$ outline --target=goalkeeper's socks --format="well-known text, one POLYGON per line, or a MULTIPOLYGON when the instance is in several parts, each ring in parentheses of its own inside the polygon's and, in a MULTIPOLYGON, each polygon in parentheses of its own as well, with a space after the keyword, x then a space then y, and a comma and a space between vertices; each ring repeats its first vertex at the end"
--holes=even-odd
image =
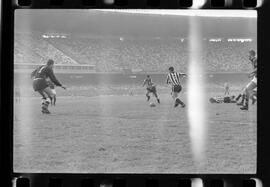
POLYGON ((41 110, 43 114, 50 114, 49 109, 48 111, 49 101, 45 100, 43 100, 42 105, 41 109, 42 107, 42 110, 41 110))
POLYGON ((50 103, 48 100, 44 100, 43 98, 42 105, 42 110, 43 108, 47 109, 50 103))
POLYGON ((50 111, 47 109, 42 109, 42 113, 45 114, 50 114, 50 111))

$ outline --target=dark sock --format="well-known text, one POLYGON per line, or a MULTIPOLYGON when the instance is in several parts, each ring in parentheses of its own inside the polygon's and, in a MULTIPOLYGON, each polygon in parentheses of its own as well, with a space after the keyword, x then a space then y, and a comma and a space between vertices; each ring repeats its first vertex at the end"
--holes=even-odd
POLYGON ((178 103, 179 103, 183 106, 184 105, 186 105, 178 98, 177 97, 178 103))
POLYGON ((243 105, 246 95, 247 94, 243 94, 242 97, 242 99, 240 103, 242 103, 243 105))
POLYGON ((238 101, 242 95, 243 94, 239 94, 236 98, 235 100, 238 101))
POLYGON ((245 101, 244 106, 248 108, 249 102, 249 98, 246 94, 245 97, 245 101))

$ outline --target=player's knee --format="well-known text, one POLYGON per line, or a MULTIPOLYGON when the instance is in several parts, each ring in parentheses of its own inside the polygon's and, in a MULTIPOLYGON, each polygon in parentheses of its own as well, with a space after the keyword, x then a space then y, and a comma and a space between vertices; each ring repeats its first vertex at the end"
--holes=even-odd
POLYGON ((50 92, 50 97, 53 98, 57 97, 56 96, 56 94, 52 92, 51 94, 50 92))

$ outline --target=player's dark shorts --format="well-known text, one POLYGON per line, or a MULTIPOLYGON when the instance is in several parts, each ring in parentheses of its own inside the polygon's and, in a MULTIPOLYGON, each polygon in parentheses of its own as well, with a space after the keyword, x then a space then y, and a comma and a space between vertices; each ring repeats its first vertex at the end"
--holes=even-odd
POLYGON ((154 86, 150 87, 148 87, 147 90, 149 92, 156 93, 156 87, 154 86))
POLYGON ((43 90, 48 87, 48 84, 46 80, 41 78, 36 78, 38 79, 34 79, 33 83, 33 87, 34 91, 38 91, 43 90))
POLYGON ((180 93, 182 89, 182 86, 180 85, 174 85, 172 88, 172 92, 176 93, 180 93))

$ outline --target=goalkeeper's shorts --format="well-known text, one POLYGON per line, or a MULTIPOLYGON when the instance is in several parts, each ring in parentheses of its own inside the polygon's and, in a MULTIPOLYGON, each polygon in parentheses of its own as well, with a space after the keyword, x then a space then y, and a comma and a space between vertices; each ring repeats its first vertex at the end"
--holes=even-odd
POLYGON ((35 78, 33 82, 33 87, 34 91, 41 91, 48 87, 48 84, 46 80, 42 78, 35 78))

